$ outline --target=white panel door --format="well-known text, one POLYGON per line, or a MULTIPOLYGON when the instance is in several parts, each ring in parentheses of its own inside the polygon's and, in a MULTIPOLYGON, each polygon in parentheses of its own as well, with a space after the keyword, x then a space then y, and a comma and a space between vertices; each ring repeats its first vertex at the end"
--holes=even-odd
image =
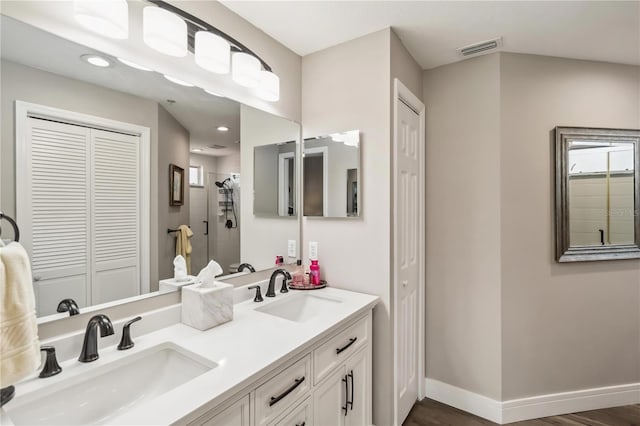
POLYGON ((38 316, 56 313, 57 302, 67 297, 74 298, 81 308, 90 302, 86 289, 89 278, 90 197, 88 189, 89 175, 89 129, 35 118, 28 118, 24 146, 16 146, 21 151, 22 159, 17 177, 17 209, 18 223, 23 224, 22 241, 31 258, 38 316))
POLYGON ((420 116, 401 101, 397 101, 397 133, 394 146, 395 170, 395 181, 394 262, 396 272, 394 309, 396 369, 395 378, 397 413, 396 424, 401 424, 418 398, 418 325, 419 320, 418 307, 420 268, 419 234, 422 230, 420 219, 421 198, 420 189, 421 163, 420 159, 423 154, 423 144, 420 140, 420 116))
POLYGON ((140 137, 118 133, 92 129, 91 133, 92 151, 92 174, 91 189, 93 212, 92 217, 93 223, 92 256, 94 263, 91 291, 91 304, 99 304, 140 294, 140 261, 141 257, 140 236, 141 221, 140 200, 140 137))

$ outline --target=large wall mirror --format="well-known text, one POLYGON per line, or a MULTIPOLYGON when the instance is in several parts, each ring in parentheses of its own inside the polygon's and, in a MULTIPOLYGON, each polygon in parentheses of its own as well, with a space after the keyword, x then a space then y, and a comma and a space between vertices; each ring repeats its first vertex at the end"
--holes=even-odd
POLYGON ((360 194, 361 176, 360 134, 358 130, 344 132, 304 139, 303 156, 303 184, 304 216, 312 217, 347 218, 360 216, 362 203, 359 199, 360 194))
MULTIPOLYGON (((232 274, 240 262, 250 263, 258 270, 272 267, 276 255, 287 255, 288 240, 299 240, 299 220, 289 220, 277 227, 253 215, 253 156, 256 136, 249 130, 271 129, 271 141, 288 142, 295 153, 300 144, 300 125, 294 122, 245 106, 148 69, 142 69, 3 15, 1 19, 1 189, 0 210, 17 220, 22 233, 20 241, 28 250, 32 263, 38 317, 62 318, 56 311, 59 301, 72 297, 81 308, 157 293, 160 280, 173 277, 177 227, 188 224, 191 231, 190 275, 196 275, 212 259, 220 264, 225 274, 232 274), (170 203, 171 190, 181 203, 170 203)), ((296 210, 289 217, 298 218, 296 210)))
POLYGON ((556 257, 559 262, 566 262, 640 258, 640 131, 567 127, 557 127, 555 131, 556 137, 556 257))

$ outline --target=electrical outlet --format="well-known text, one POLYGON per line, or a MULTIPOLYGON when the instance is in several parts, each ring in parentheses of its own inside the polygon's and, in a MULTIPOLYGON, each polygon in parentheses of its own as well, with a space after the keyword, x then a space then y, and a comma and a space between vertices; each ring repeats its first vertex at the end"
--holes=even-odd
POLYGON ((318 260, 318 243, 316 242, 309 242, 309 259, 312 260, 318 260))
POLYGON ((288 240, 288 249, 287 247, 288 256, 293 258, 297 257, 297 251, 296 244, 296 240, 288 240))

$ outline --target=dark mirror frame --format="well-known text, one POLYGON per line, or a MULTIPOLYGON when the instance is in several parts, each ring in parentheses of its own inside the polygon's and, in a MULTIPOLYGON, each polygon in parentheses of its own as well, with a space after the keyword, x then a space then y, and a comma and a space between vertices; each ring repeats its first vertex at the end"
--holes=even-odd
POLYGON ((640 130, 570 127, 555 127, 555 154, 555 184, 556 188, 555 201, 556 241, 556 259, 559 263, 570 262, 614 260, 640 258, 640 130), (613 142, 632 143, 634 147, 634 225, 635 235, 633 244, 601 246, 571 246, 569 234, 569 201, 568 197, 569 171, 570 166, 568 161, 569 145, 574 139, 613 142))

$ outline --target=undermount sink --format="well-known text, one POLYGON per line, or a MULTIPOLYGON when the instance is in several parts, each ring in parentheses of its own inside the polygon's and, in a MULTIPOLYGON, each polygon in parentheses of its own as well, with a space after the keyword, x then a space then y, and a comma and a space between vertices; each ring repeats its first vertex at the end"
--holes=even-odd
POLYGON ((39 392, 22 396, 16 395, 15 400, 3 407, 14 425, 58 425, 105 424, 111 419, 124 413, 130 408, 159 396, 215 368, 217 364, 171 343, 165 343, 131 355, 123 359, 92 369, 86 373, 51 386, 39 392))
POLYGON ((301 293, 274 302, 265 306, 257 308, 254 310, 296 322, 304 322, 336 306, 343 301, 315 294, 301 293))

